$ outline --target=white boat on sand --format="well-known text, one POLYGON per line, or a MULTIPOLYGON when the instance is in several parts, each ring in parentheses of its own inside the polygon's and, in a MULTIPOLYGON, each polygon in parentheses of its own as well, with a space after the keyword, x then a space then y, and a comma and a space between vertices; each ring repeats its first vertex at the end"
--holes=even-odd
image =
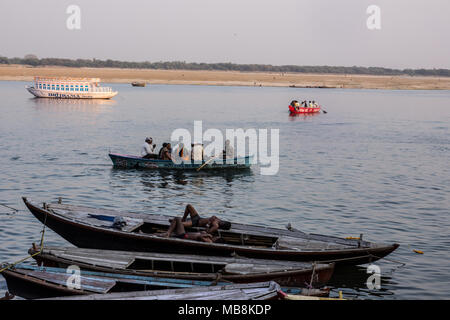
POLYGON ((34 82, 34 86, 27 86, 26 89, 36 97, 41 98, 79 99, 109 99, 115 96, 118 92, 109 87, 103 87, 99 86, 100 78, 69 78, 35 77, 34 82))

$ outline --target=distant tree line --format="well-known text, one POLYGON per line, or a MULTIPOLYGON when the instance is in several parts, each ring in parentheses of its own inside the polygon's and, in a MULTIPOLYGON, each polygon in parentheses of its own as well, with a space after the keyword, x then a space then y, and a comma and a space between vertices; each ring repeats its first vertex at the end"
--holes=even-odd
POLYGON ((211 70, 230 71, 253 72, 299 73, 315 73, 338 74, 354 74, 377 75, 398 75, 421 76, 427 76, 450 77, 450 69, 394 69, 378 67, 361 67, 355 66, 351 67, 333 66, 305 66, 289 65, 277 66, 262 64, 246 64, 224 63, 191 63, 183 61, 163 62, 135 62, 111 60, 87 59, 38 58, 34 55, 27 55, 23 58, 9 58, 0 56, 0 64, 17 64, 35 66, 63 66, 67 67, 116 68, 146 69, 181 70, 211 70))

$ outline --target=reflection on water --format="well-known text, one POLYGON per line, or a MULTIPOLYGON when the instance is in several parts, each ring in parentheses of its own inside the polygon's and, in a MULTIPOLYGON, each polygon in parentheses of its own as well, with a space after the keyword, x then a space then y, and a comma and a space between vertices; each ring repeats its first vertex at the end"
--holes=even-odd
POLYGON ((319 112, 321 113, 302 114, 292 114, 288 113, 289 119, 291 121, 300 121, 309 120, 312 118, 320 116, 323 113, 319 112))
POLYGON ((37 110, 54 111, 59 111, 63 112, 68 111, 74 111, 89 112, 98 113, 102 112, 109 111, 111 107, 117 104, 116 100, 106 99, 67 99, 45 98, 31 98, 28 99, 34 103, 37 110))
POLYGON ((394 295, 393 289, 396 284, 393 280, 391 274, 387 273, 382 273, 380 279, 381 288, 376 290, 369 290, 367 286, 367 280, 369 275, 366 268, 359 266, 345 266, 341 267, 338 267, 332 277, 327 286, 331 288, 332 296, 337 296, 340 290, 343 292, 344 298, 353 299, 364 297, 368 295, 386 299, 394 295))
POLYGON ((149 192, 155 188, 166 188, 179 189, 179 186, 193 185, 197 187, 205 186, 209 183, 224 185, 231 185, 240 182, 238 181, 245 178, 247 179, 253 176, 252 170, 207 170, 200 172, 196 172, 173 170, 148 170, 111 168, 111 177, 112 181, 119 180, 118 183, 135 181, 135 179, 140 179, 141 183, 146 187, 149 192))

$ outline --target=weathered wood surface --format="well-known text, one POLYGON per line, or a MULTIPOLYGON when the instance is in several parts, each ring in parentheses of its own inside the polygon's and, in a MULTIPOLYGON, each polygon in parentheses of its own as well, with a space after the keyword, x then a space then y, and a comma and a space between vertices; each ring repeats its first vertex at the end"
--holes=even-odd
MULTIPOLYGON (((296 247, 302 247, 306 249, 309 247, 313 250, 319 248, 325 250, 350 248, 367 247, 373 247, 374 244, 369 242, 349 239, 345 239, 332 236, 327 236, 312 234, 307 234, 298 230, 287 230, 274 228, 270 227, 233 223, 231 229, 227 231, 219 230, 219 236, 223 236, 228 233, 241 234, 252 236, 266 238, 273 238, 273 242, 283 235, 283 239, 296 239, 296 247), (319 247, 322 242, 324 247, 319 247), (304 240, 304 244, 300 243, 304 240), (329 243, 333 243, 330 247, 329 243)), ((118 216, 131 218, 138 222, 141 218, 143 222, 159 225, 167 228, 170 224, 169 219, 172 219, 174 216, 151 214, 147 214, 118 211, 110 209, 92 208, 84 206, 78 206, 66 204, 51 203, 47 206, 56 213, 78 220, 82 219, 84 222, 89 214, 95 214, 104 215, 112 217, 118 216)), ((89 223, 93 225, 101 226, 105 225, 104 221, 96 219, 89 218, 89 223)))
POLYGON ((97 295, 91 295, 76 297, 67 297, 53 298, 50 300, 261 300, 274 299, 278 297, 278 293, 281 289, 277 283, 273 282, 260 283, 220 286, 216 286, 205 288, 176 289, 168 290, 145 291, 122 293, 116 293, 97 295))
MULTIPOLYGON (((17 268, 11 271, 24 276, 26 280, 32 278, 35 280, 66 287, 68 282, 69 278, 72 274, 66 273, 64 269, 63 272, 55 272, 54 270, 50 270, 46 268, 33 268, 27 269, 26 266, 21 266, 24 268, 17 268)), ((114 279, 108 279, 99 277, 95 277, 87 276, 80 275, 80 293, 86 292, 91 293, 106 293, 117 284, 114 279)))
MULTIPOLYGON (((152 287, 171 288, 187 288, 197 286, 211 286, 213 282, 209 281, 188 280, 169 278, 164 278, 145 276, 118 274, 81 270, 80 277, 80 289, 73 291, 77 294, 98 293, 106 293, 113 289, 115 285, 119 283, 140 285, 152 287)), ((40 282, 44 288, 48 283, 71 289, 67 287, 68 280, 72 273, 67 273, 67 270, 63 268, 45 267, 39 267, 27 265, 19 265, 15 268, 7 271, 7 272, 21 276, 24 281, 36 281, 40 282)))
POLYGON ((242 257, 199 256, 198 255, 182 254, 142 252, 133 252, 109 250, 90 249, 70 247, 66 248, 49 247, 45 247, 42 252, 45 256, 46 254, 66 259, 98 265, 105 265, 123 269, 127 268, 134 260, 139 259, 143 260, 166 261, 205 264, 212 264, 220 266, 239 264, 248 266, 252 264, 254 272, 259 268, 265 268, 266 272, 279 270, 308 269, 312 269, 312 263, 305 262, 287 261, 260 259, 254 259, 242 257))

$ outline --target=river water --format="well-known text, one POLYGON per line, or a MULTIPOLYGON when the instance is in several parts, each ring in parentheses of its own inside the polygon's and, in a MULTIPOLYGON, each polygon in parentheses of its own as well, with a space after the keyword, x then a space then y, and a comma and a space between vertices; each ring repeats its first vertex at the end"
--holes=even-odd
MULTIPOLYGON (((342 236, 359 236, 362 232, 365 240, 400 243, 400 248, 386 259, 376 263, 381 269, 381 290, 369 290, 366 285, 367 274, 366 265, 338 270, 329 285, 334 295, 341 289, 347 298, 378 299, 447 299, 450 289, 449 233, 450 183, 450 91, 402 91, 205 86, 151 85, 144 88, 134 88, 126 84, 111 84, 120 94, 110 101, 92 101, 35 99, 23 88, 27 83, 0 81, 0 203, 18 209, 17 213, 0 205, 0 261, 12 262, 24 257, 32 242, 39 242, 42 225, 24 208, 21 195, 40 202, 56 200, 60 196, 64 202, 148 213, 182 214, 185 204, 192 203, 202 215, 214 214, 228 220, 284 228, 287 223, 306 232, 342 236), (280 168, 276 175, 269 176, 261 175, 259 164, 247 172, 223 173, 180 173, 113 169, 107 151, 137 155, 146 136, 152 136, 158 145, 168 140, 174 129, 185 128, 193 132, 194 120, 203 120, 203 130, 210 128, 279 129, 280 168), (328 113, 305 117, 289 117, 287 110, 291 99, 318 101, 328 113), (414 249, 423 251, 424 255, 413 253, 414 249)), ((50 230, 45 235, 46 245, 70 245, 50 230)), ((0 291, 6 290, 4 281, 0 280, 0 291)))

